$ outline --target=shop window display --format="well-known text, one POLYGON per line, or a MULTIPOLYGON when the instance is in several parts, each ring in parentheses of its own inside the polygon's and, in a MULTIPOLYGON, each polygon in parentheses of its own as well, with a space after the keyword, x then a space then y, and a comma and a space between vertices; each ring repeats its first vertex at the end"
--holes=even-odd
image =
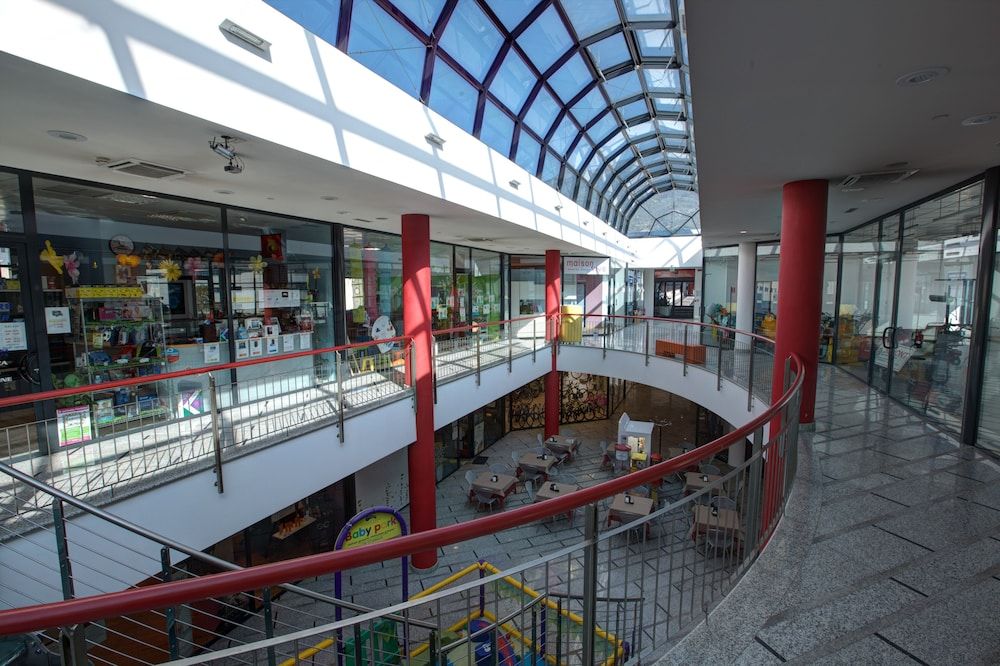
MULTIPOLYGON (((363 230, 344 228, 344 253, 346 333, 348 343, 356 343, 401 336, 403 332, 401 241, 399 236, 363 230)), ((354 363, 362 361, 356 356, 394 354, 399 353, 398 345, 386 342, 385 349, 373 348, 355 352, 354 363)))
MULTIPOLYGON (((174 200, 169 198, 35 178, 34 185, 39 244, 43 248, 38 257, 46 313, 66 315, 69 325, 48 329, 52 387, 66 388, 213 364, 226 359, 220 343, 228 336, 224 282, 224 263, 220 211, 214 207, 174 200)), ((58 400, 56 419, 73 409, 71 430, 60 426, 59 443, 65 445, 86 441, 103 428, 126 425, 169 414, 184 416, 199 410, 197 399, 185 401, 184 385, 151 381, 148 385, 58 400)))
MULTIPOLYGON (((228 216, 231 299, 235 356, 236 361, 333 347, 333 316, 331 228, 329 224, 309 222, 241 210, 230 210, 228 216)), ((237 377, 243 392, 259 393, 260 383, 267 383, 280 392, 311 386, 334 379, 335 362, 324 354, 285 360, 279 364, 257 365, 239 368, 237 377)))

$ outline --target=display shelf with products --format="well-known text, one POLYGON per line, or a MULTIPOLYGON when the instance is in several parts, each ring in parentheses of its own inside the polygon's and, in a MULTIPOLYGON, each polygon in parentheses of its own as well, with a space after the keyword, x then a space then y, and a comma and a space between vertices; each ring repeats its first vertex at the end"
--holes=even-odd
POLYGON ((65 340, 72 347, 75 369, 61 380, 67 386, 86 384, 95 385, 87 400, 93 412, 93 424, 98 429, 169 416, 168 398, 155 377, 163 372, 166 361, 163 311, 161 299, 144 295, 141 288, 128 288, 136 291, 119 291, 122 287, 98 287, 66 289, 71 316, 72 332, 65 340), (150 383, 102 391, 99 384, 120 380, 150 376, 150 383))

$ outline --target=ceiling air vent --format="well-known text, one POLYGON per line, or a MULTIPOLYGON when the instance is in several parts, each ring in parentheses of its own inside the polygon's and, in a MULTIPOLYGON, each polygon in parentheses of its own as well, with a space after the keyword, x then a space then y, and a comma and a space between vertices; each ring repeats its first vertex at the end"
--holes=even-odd
POLYGON ((187 172, 183 170, 136 159, 126 159, 109 162, 105 166, 109 169, 132 175, 154 179, 173 179, 183 177, 187 172))
POLYGON ((917 172, 917 169, 905 169, 901 170, 897 170, 870 172, 849 175, 842 180, 838 187, 843 190, 850 191, 855 191, 883 185, 898 183, 908 178, 917 172))

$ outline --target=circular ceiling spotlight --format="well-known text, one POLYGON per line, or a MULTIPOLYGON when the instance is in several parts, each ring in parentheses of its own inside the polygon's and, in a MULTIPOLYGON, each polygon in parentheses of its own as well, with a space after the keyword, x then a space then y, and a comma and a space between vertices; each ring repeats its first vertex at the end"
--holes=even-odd
POLYGON ((906 87, 918 86, 928 83, 948 74, 950 70, 946 67, 931 67, 918 70, 902 75, 896 79, 896 85, 906 87))
POLYGON ((45 133, 52 137, 69 141, 82 142, 87 141, 87 137, 81 134, 75 132, 63 130, 49 130, 45 133))
POLYGON ((223 189, 218 189, 214 190, 214 192, 219 194, 228 195, 233 194, 233 190, 223 189))
POLYGON ((998 113, 986 113, 984 114, 980 114, 966 118, 960 123, 964 126, 975 126, 984 125, 992 122, 998 118, 998 113))
POLYGON ((339 197, 332 195, 324 195, 320 197, 323 200, 330 201, 334 201, 339 199, 339 197))

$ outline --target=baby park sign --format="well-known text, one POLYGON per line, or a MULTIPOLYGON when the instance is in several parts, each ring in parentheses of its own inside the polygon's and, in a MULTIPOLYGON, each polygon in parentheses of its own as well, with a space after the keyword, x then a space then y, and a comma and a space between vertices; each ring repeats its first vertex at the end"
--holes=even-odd
MULTIPOLYGON (((408 534, 406 522, 397 510, 388 506, 376 506, 362 511, 349 520, 341 530, 335 544, 335 550, 348 549, 369 545, 408 534)), ((401 557, 402 574, 402 598, 405 602, 408 598, 408 557, 401 557)), ((335 573, 335 598, 342 598, 342 576, 340 570, 335 573)), ((338 621, 341 615, 341 608, 338 604, 335 609, 335 616, 338 621)))

